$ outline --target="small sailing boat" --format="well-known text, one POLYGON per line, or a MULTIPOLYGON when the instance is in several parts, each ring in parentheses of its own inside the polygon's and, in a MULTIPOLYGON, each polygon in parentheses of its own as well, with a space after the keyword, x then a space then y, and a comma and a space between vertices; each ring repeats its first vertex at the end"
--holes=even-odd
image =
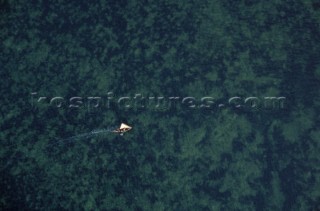
POLYGON ((117 133, 119 133, 121 136, 126 132, 132 129, 132 127, 124 123, 121 123, 120 127, 112 131, 112 132, 117 133))

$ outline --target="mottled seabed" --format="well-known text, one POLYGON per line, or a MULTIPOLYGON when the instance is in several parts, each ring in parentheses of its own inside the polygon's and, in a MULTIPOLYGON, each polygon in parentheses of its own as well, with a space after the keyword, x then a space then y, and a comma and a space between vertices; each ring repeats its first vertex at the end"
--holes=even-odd
POLYGON ((320 7, 318 2, 313 0, 281 1, 228 0, 172 1, 167 0, 153 1, 122 0, 116 1, 51 1, 1 0, 0 5, 0 74, 1 80, 0 155, 0 210, 7 210, 320 210, 320 132, 319 128, 320 86, 320 7), (225 102, 232 97, 250 97, 285 96, 285 106, 281 108, 238 108, 234 106, 203 108, 189 106, 178 102, 170 107, 127 108, 112 101, 109 106, 89 107, 86 100, 90 96, 109 97, 108 92, 112 92, 114 98, 139 94, 146 96, 182 97, 191 96, 197 99, 206 96, 214 97, 216 102, 225 102), (132 125, 134 129, 123 136, 108 133, 65 142, 66 138, 80 134, 117 125, 124 121, 132 125), (70 108, 69 98, 83 97, 84 103, 78 108, 70 108), (58 96, 63 97, 63 103, 60 108, 55 104, 49 106, 47 101, 58 96), (47 98, 37 103, 40 96, 47 98))

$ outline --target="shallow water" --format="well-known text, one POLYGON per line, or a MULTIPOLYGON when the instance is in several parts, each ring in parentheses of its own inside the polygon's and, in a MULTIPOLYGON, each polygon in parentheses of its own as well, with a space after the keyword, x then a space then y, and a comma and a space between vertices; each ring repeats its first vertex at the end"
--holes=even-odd
POLYGON ((118 1, 114 2, 92 1, 85 3, 32 1, 28 2, 1 1, 0 6, 1 67, 0 146, 0 210, 272 210, 319 210, 319 144, 320 66, 319 61, 320 55, 319 7, 311 1, 279 2, 237 1, 156 1, 118 1), (133 125, 133 129, 122 136, 107 133, 95 134, 90 133, 123 122, 133 125), (270 97, 278 97, 273 106, 270 97))

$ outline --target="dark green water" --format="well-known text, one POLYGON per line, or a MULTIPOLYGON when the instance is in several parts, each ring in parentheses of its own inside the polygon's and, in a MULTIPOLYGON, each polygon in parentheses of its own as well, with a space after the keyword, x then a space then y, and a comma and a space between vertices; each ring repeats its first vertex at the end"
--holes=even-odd
POLYGON ((82 1, 0 0, 0 74, 1 78, 0 155, 0 210, 230 210, 320 210, 320 108, 320 4, 315 0, 277 1, 239 0, 161 1, 82 1), (91 131, 118 126, 123 121, 134 128, 122 136, 111 133, 102 133, 82 138, 67 139, 91 131), (284 97, 273 106, 266 106, 265 97, 284 97), (247 97, 255 97, 256 107, 252 107, 247 97))

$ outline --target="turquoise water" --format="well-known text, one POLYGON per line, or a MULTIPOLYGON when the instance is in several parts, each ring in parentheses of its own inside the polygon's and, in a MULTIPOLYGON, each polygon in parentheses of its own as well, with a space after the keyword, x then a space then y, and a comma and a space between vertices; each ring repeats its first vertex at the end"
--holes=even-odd
POLYGON ((2 0, 0 4, 0 38, 1 44, 0 65, 1 86, 0 149, 0 210, 320 210, 319 142, 320 66, 320 5, 315 1, 196 1, 87 1, 44 1, 2 0), (92 135, 80 135, 119 126, 123 121, 134 128, 122 136, 111 133, 92 135), (274 106, 268 97, 277 97, 274 106))

